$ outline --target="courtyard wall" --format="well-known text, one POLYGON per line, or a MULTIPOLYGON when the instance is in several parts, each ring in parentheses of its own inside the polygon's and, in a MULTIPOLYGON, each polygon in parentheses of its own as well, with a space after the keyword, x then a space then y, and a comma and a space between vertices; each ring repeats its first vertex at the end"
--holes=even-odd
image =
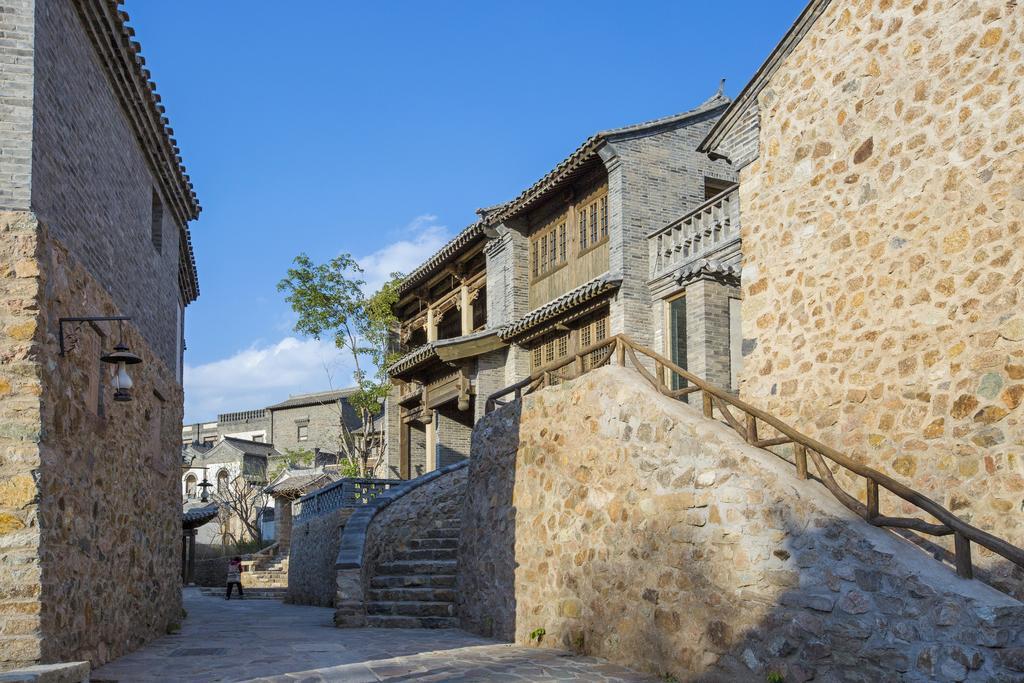
POLYGON ((336 586, 336 574, 335 565, 340 547, 342 532, 354 508, 342 508, 318 516, 293 526, 289 553, 287 602, 295 604, 330 607, 334 605, 336 586))
POLYGON ((632 370, 607 366, 566 384, 536 392, 485 417, 475 428, 460 546, 458 608, 464 629, 525 644, 537 643, 536 630, 545 630, 539 645, 570 649, 679 679, 763 680, 773 671, 790 681, 841 680, 1019 680, 1024 666, 1024 604, 980 582, 964 580, 902 537, 867 524, 839 504, 818 482, 797 480, 793 467, 772 454, 746 445, 728 426, 705 419, 691 407, 660 395, 632 370))
MULTIPOLYGON (((1024 249, 1024 14, 1018 4, 1000 1, 831 2, 756 98, 760 121, 757 157, 741 171, 744 363, 740 389, 742 398, 777 415, 800 430, 928 494, 970 522, 1019 545, 1024 544, 1024 471, 1021 459, 1024 434, 1024 249)), ((1021 592, 1021 573, 982 550, 975 560, 1006 576, 1003 586, 1021 592)), ((882 497, 883 515, 902 512, 893 500, 882 497)))

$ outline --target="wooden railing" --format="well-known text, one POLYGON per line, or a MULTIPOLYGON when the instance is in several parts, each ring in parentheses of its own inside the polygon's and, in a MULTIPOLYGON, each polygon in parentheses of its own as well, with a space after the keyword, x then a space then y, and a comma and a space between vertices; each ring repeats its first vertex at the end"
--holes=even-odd
POLYGON ((488 397, 485 408, 489 412, 511 394, 517 399, 552 383, 552 372, 570 365, 574 368, 574 376, 608 363, 614 355, 617 365, 634 368, 661 393, 672 398, 679 398, 700 392, 703 414, 707 418, 720 420, 735 430, 750 445, 764 449, 792 443, 796 475, 802 479, 812 478, 808 466, 808 459, 814 464, 818 480, 844 505, 875 526, 910 530, 933 536, 954 536, 955 569, 962 578, 974 578, 970 544, 976 543, 1024 569, 1024 550, 966 522, 930 498, 802 433, 775 417, 741 400, 732 394, 687 371, 656 352, 638 345, 623 335, 616 335, 534 373, 529 377, 488 397), (880 494, 884 489, 936 519, 937 523, 914 517, 897 517, 884 515, 879 512, 880 494), (865 479, 865 504, 842 488, 826 460, 865 479), (580 359, 597 350, 607 350, 601 361, 586 369, 580 359), (759 437, 759 426, 762 422, 780 435, 767 438, 759 437), (686 382, 684 387, 672 390, 673 374, 686 382), (637 355, 648 358, 646 365, 637 355))

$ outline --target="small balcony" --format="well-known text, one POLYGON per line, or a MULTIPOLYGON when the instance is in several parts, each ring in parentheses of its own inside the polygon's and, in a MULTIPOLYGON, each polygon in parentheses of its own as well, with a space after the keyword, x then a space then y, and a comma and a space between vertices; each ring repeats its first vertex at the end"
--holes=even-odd
POLYGON ((715 256, 736 245, 740 237, 738 186, 734 186, 713 197, 672 223, 648 234, 651 280, 659 279, 674 270, 698 259, 715 256))

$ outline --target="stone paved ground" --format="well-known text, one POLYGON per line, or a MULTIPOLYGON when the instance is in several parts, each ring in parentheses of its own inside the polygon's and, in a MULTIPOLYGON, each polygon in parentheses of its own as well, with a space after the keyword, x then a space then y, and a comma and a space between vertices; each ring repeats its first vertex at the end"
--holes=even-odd
POLYGON ((332 609, 287 605, 274 600, 225 601, 221 598, 203 596, 195 589, 185 589, 184 602, 188 615, 179 634, 159 639, 144 648, 93 671, 92 681, 153 682, 258 681, 262 683, 292 681, 335 681, 349 683, 388 681, 539 681, 637 682, 657 680, 595 658, 574 656, 561 651, 508 645, 457 630, 339 629, 332 627, 332 609))

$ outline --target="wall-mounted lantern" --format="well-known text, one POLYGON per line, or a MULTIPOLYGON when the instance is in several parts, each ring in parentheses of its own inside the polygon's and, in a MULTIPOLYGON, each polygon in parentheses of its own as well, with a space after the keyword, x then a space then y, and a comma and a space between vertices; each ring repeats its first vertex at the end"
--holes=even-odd
POLYGON ((114 400, 120 402, 132 401, 131 390, 133 383, 127 371, 127 366, 141 363, 141 358, 130 351, 123 341, 123 321, 130 320, 129 316, 90 316, 86 317, 59 318, 60 347, 60 355, 64 357, 66 350, 64 328, 65 323, 77 325, 76 332, 84 323, 101 322, 118 322, 120 340, 114 347, 113 351, 102 355, 100 361, 118 366, 113 380, 114 394, 114 400))

